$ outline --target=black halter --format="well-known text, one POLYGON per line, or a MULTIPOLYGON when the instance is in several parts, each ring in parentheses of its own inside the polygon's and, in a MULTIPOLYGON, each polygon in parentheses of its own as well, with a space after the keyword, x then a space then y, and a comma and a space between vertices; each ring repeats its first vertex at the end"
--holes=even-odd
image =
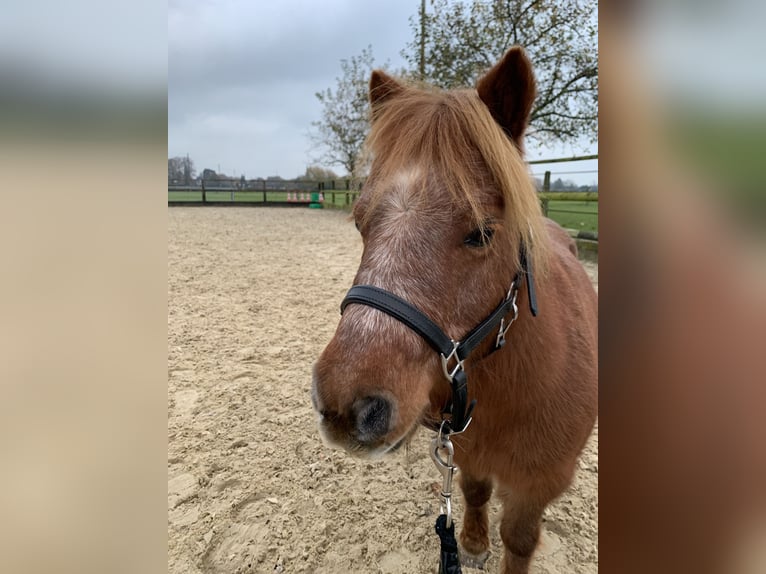
POLYGON ((523 247, 520 254, 521 269, 516 273, 506 296, 492 312, 460 341, 454 341, 435 323, 416 307, 388 291, 369 285, 359 285, 351 287, 341 304, 341 315, 349 304, 363 304, 379 310, 402 322, 418 334, 440 355, 444 372, 451 386, 452 396, 449 404, 445 407, 444 414, 451 413, 451 418, 444 421, 445 433, 460 433, 468 426, 476 400, 467 405, 467 378, 463 366, 464 362, 475 348, 483 341, 499 326, 494 346, 488 354, 498 351, 505 344, 505 333, 518 315, 516 300, 521 282, 526 279, 529 305, 532 315, 537 316, 537 304, 532 271, 523 247), (506 324, 506 316, 512 311, 513 315, 506 324))

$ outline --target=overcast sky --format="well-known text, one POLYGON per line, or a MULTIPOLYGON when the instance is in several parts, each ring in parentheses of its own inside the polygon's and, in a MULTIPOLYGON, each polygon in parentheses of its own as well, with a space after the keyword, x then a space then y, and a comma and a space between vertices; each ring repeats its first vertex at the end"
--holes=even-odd
MULTIPOLYGON (((400 53, 412 35, 407 19, 417 12, 420 0, 169 0, 168 12, 168 157, 190 155, 199 173, 205 168, 250 178, 274 175, 291 178, 301 175, 318 155, 308 138, 311 122, 320 119, 321 109, 315 93, 335 85, 335 78, 341 74, 340 61, 359 54, 367 45, 371 44, 377 65, 388 62, 393 69, 404 67, 405 62, 400 53)), ((530 150, 530 158, 552 156, 548 150, 530 150)), ((597 174, 584 176, 586 184, 597 180, 597 174)), ((570 169, 591 169, 596 166, 578 164, 574 167, 570 169)), ((583 150, 556 150, 567 155, 583 150)), ((343 168, 332 166, 339 174, 343 168)))

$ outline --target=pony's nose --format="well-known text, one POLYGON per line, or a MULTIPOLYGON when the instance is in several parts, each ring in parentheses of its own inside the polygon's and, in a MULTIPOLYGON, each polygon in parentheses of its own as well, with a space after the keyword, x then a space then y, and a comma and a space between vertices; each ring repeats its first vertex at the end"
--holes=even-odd
POLYGON ((388 400, 378 396, 371 396, 357 400, 353 406, 353 410, 356 430, 357 440, 362 443, 371 443, 382 437, 388 433, 391 420, 391 415, 392 409, 388 400))

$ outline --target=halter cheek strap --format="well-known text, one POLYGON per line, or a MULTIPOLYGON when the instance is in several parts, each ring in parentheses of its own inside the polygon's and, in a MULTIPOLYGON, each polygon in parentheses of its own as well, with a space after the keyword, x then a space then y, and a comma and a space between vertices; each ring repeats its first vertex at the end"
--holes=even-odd
POLYGON ((444 412, 451 414, 451 418, 444 421, 448 431, 454 434, 464 431, 470 422, 475 400, 467 404, 467 378, 463 364, 472 352, 497 328, 497 334, 495 343, 489 354, 501 349, 505 343, 505 334, 518 315, 516 300, 521 281, 525 279, 530 310, 533 316, 537 316, 537 303, 532 272, 524 248, 520 255, 521 269, 515 276, 506 296, 492 312, 460 341, 454 341, 435 323, 416 307, 399 297, 383 289, 369 285, 356 285, 350 289, 341 304, 341 315, 349 304, 362 304, 378 309, 406 325, 424 339, 440 356, 444 373, 451 386, 452 397, 444 412), (506 317, 512 312, 513 314, 506 324, 506 317))

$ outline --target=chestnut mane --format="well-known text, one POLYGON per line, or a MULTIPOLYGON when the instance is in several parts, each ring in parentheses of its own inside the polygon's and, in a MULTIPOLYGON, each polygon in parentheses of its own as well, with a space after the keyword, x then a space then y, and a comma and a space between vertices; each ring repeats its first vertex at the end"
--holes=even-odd
MULTIPOLYGON (((424 166, 432 173, 441 175, 441 181, 455 203, 469 206, 474 222, 480 226, 488 219, 487 207, 477 189, 492 187, 500 191, 505 209, 505 224, 525 247, 536 274, 543 275, 547 265, 547 235, 539 201, 521 152, 496 122, 475 90, 461 90, 445 91, 408 86, 399 95, 374 108, 372 128, 365 145, 367 160, 376 160, 373 169, 374 180, 387 181, 400 170, 415 166, 424 166)), ((387 190, 373 185, 364 190, 371 205, 379 202, 387 190)), ((414 192, 425 193, 426 184, 414 192)))

